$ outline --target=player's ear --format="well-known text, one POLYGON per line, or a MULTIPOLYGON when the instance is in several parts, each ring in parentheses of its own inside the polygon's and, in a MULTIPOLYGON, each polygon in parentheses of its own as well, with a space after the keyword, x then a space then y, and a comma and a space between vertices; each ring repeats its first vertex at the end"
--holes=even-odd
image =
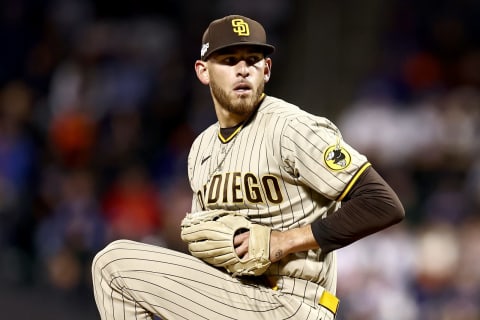
POLYGON ((264 81, 267 82, 269 81, 271 74, 272 60, 269 58, 265 58, 264 78, 264 81))
POLYGON ((209 76, 206 62, 201 60, 197 60, 195 63, 195 69, 197 77, 200 81, 202 84, 207 85, 209 84, 209 76))

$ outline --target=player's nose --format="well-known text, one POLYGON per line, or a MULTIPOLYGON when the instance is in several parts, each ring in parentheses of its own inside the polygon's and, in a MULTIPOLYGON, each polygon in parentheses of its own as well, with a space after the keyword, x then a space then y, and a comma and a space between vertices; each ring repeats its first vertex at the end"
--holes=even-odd
POLYGON ((248 76, 249 75, 249 71, 247 62, 246 61, 242 59, 237 63, 235 67, 236 67, 237 75, 244 77, 248 76))

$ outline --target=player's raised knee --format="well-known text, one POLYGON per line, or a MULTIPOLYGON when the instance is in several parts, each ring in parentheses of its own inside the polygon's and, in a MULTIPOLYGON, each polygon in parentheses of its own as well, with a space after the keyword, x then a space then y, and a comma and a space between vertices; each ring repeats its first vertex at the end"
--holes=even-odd
POLYGON ((129 249, 128 247, 135 242, 128 240, 115 240, 110 243, 104 248, 96 254, 92 262, 92 273, 97 274, 101 272, 106 266, 114 264, 116 260, 124 255, 124 251, 129 249))

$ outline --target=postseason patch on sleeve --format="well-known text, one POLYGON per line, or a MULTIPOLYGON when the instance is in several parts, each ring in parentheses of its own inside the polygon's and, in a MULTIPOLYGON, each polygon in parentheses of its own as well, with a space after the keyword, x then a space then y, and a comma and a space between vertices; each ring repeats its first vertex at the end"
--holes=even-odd
POLYGON ((348 151, 344 148, 338 145, 332 145, 325 150, 324 155, 324 162, 328 168, 334 171, 338 171, 346 169, 350 165, 351 161, 351 157, 348 151))

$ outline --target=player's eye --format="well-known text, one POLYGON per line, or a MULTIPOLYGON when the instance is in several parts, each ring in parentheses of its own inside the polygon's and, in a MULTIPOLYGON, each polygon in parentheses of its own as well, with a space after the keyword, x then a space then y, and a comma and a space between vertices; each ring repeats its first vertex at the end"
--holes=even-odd
POLYGON ((246 63, 250 66, 254 65, 255 64, 261 60, 262 60, 262 56, 254 55, 250 56, 249 56, 245 58, 246 63))
POLYGON ((238 63, 239 61, 239 59, 237 57, 233 56, 227 56, 222 59, 222 63, 227 65, 232 66, 238 63))
POLYGON ((230 55, 227 54, 223 55, 219 55, 217 61, 222 64, 230 66, 233 66, 237 64, 241 61, 246 61, 244 62, 248 65, 246 66, 252 66, 254 65, 263 59, 263 55, 259 54, 237 55, 230 55))

